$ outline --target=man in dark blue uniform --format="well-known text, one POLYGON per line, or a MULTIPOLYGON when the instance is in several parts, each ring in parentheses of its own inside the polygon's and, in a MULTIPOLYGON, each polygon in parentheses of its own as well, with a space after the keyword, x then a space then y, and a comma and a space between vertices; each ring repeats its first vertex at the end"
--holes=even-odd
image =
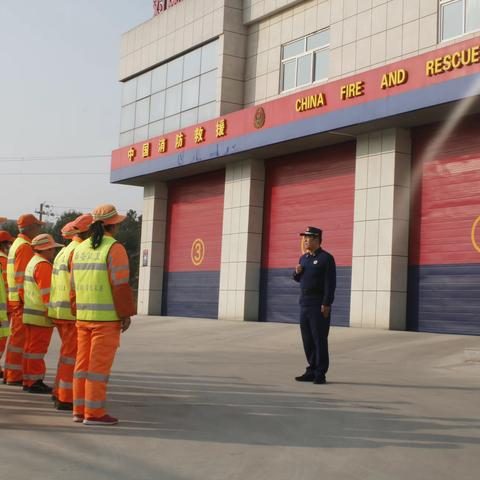
POLYGON ((298 381, 311 382, 318 384, 326 384, 326 375, 329 366, 328 337, 330 326, 331 303, 333 303, 336 284, 336 268, 333 256, 320 247, 322 239, 322 230, 315 227, 307 227, 306 231, 300 234, 304 238, 303 242, 305 254, 301 256, 293 276, 294 280, 300 283, 301 290, 300 303, 301 308, 300 321, 300 326, 304 349, 308 364, 304 374, 294 378, 298 381))

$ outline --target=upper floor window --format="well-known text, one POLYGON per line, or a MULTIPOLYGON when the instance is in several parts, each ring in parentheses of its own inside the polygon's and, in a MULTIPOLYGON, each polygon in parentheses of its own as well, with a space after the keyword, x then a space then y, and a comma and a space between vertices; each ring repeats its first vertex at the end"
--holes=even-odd
POLYGON ((440 40, 443 41, 457 37, 476 30, 480 30, 480 0, 440 0, 440 40))
POLYGON ((327 79, 329 66, 329 30, 326 29, 307 36, 284 45, 282 49, 281 82, 281 91, 285 91, 311 84, 318 81, 327 79))

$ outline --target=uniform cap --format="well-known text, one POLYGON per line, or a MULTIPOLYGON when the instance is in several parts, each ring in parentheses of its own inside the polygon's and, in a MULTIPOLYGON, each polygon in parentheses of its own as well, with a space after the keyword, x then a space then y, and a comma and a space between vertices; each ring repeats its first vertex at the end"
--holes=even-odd
POLYGON ((19 217, 17 221, 18 226, 21 230, 22 229, 34 224, 43 225, 46 223, 38 219, 32 214, 24 214, 19 217))
POLYGON ((305 232, 300 233, 300 236, 316 236, 321 237, 322 233, 322 230, 316 227, 308 226, 305 231, 305 232))
POLYGON ((65 238, 69 238, 74 236, 77 232, 74 228, 73 225, 73 221, 71 222, 69 222, 62 227, 61 232, 63 237, 65 238))
POLYGON ((34 250, 41 251, 64 246, 55 242, 54 238, 49 234, 39 234, 32 240, 31 245, 34 250))
POLYGON ((93 218, 91 214, 83 214, 78 217, 73 221, 71 222, 71 226, 75 231, 75 233, 81 233, 86 232, 88 231, 90 226, 93 222, 93 218))
POLYGON ((14 239, 9 232, 4 230, 0 230, 0 242, 13 242, 14 240, 14 239))
POLYGON ((126 219, 126 216, 118 214, 118 213, 114 205, 108 204, 104 204, 106 205, 101 205, 96 208, 92 211, 93 222, 100 221, 106 225, 111 225, 120 223, 126 219))

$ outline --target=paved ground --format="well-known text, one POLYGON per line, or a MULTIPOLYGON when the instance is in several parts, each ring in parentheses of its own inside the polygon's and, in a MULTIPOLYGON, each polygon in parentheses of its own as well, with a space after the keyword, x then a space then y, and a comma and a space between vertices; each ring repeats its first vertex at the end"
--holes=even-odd
MULTIPOLYGON (((291 377, 302 372, 304 365, 297 325, 234 323, 206 320, 138 317, 131 330, 124 334, 110 384, 110 413, 119 416, 123 422, 115 427, 89 427, 72 423, 69 415, 53 410, 48 398, 24 393, 13 387, 0 386, 0 479, 23 480, 67 480, 87 479, 146 480, 313 479, 458 480, 478 478, 480 463, 480 363, 465 363, 464 348, 480 349, 480 337, 453 336, 334 328, 331 333, 332 366, 328 376, 330 383, 323 386, 295 383, 291 377)), ((58 341, 56 336, 47 365, 55 366, 58 341)))

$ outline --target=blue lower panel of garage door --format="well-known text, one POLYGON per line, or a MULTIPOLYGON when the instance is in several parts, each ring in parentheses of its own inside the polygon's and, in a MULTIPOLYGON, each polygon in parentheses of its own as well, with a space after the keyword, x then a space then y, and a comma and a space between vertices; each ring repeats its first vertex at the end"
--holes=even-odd
POLYGON ((426 265, 409 267, 407 317, 407 330, 440 333, 480 335, 480 264, 457 264, 455 265, 426 265))
MULTIPOLYGON (((298 323, 300 310, 299 301, 299 284, 292 279, 292 269, 262 269, 261 281, 260 320, 264 321, 286 323, 298 323)), ((337 267, 337 285, 334 302, 332 306, 332 325, 341 326, 349 326, 351 281, 351 267, 337 267)))
POLYGON ((169 316, 194 317, 205 318, 218 318, 218 304, 220 271, 201 271, 199 272, 166 272, 164 275, 164 282, 162 307, 162 314, 169 316))

